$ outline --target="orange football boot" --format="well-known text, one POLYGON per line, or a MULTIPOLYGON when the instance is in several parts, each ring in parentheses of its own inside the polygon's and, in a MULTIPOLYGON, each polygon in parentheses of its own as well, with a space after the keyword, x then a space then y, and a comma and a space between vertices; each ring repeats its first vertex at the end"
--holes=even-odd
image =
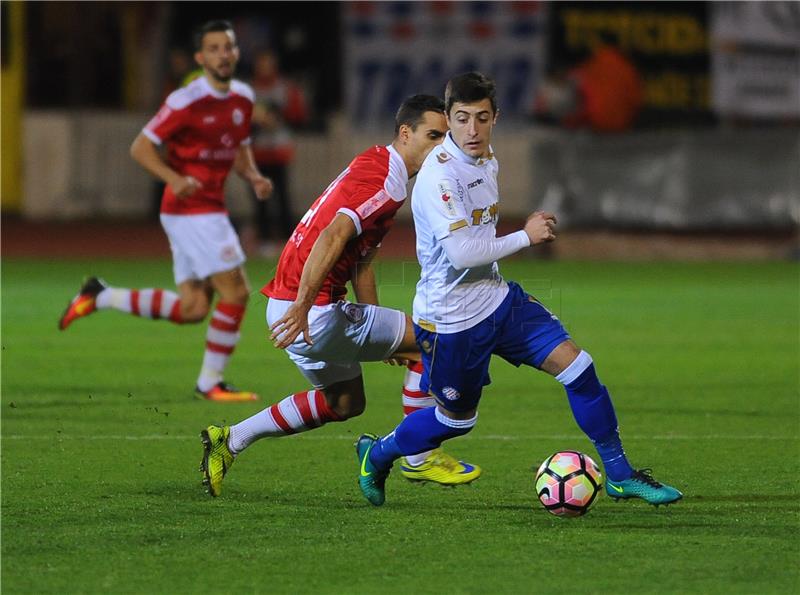
POLYGON ((63 331, 74 321, 79 318, 87 316, 96 311, 96 298, 99 293, 108 287, 104 281, 96 277, 91 277, 83 283, 78 294, 71 300, 59 321, 59 329, 63 331))
POLYGON ((248 391, 242 391, 225 382, 220 382, 207 391, 202 391, 198 388, 195 389, 197 397, 207 400, 221 402, 239 402, 254 401, 260 399, 256 393, 248 391))

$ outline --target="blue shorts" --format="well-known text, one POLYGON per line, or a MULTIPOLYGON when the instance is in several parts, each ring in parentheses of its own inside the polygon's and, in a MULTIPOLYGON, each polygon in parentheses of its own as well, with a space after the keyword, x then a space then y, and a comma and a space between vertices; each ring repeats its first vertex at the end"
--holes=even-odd
POLYGON ((510 282, 508 295, 494 313, 472 328, 456 333, 445 334, 428 331, 414 324, 416 340, 421 351, 424 369, 420 384, 420 390, 430 392, 445 409, 456 412, 466 411, 477 407, 483 387, 490 384, 489 365, 492 354, 496 354, 517 367, 524 364, 538 368, 555 348, 570 337, 558 319, 536 299, 525 292, 518 284, 510 282))

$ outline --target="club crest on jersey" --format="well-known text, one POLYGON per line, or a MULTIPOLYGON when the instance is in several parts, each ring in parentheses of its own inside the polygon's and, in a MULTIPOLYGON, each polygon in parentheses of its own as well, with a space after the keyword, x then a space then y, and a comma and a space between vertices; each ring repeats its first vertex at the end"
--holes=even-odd
POLYGON ((232 120, 235 125, 241 125, 244 121, 244 116, 243 112, 239 109, 235 108, 232 113, 232 120))
POLYGON ((237 260, 238 254, 235 246, 230 245, 223 247, 223 248, 220 254, 221 259, 225 262, 232 262, 237 260))
POLYGON ((431 342, 427 340, 423 340, 421 343, 421 347, 424 352, 428 354, 432 353, 432 346, 431 342))
POLYGON ((459 399, 460 395, 459 391, 452 387, 447 386, 442 389, 442 394, 445 399, 452 401, 459 399))

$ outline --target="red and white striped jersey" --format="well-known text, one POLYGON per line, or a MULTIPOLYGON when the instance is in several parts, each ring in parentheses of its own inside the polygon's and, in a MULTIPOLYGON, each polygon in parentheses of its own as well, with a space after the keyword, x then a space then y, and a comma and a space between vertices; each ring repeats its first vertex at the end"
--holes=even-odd
POLYGON ((171 93, 156 115, 142 131, 150 140, 158 145, 166 142, 168 149, 168 164, 183 176, 192 176, 201 182, 202 187, 190 197, 178 199, 167 184, 162 198, 161 213, 182 215, 217 212, 226 212, 224 197, 224 183, 236 156, 239 146, 250 142, 250 126, 254 95, 252 89, 246 84, 236 80, 231 81, 230 92, 222 93, 213 88, 205 76, 201 76, 186 86, 171 93))
POLYGON ((352 277, 355 266, 370 250, 378 247, 393 223, 396 212, 402 206, 407 194, 408 173, 403 160, 392 146, 374 146, 357 156, 315 201, 298 224, 280 256, 275 277, 260 291, 270 298, 292 301, 296 298, 303 269, 313 246, 322 231, 341 213, 351 218, 358 234, 347 243, 341 256, 327 276, 314 304, 325 305, 343 299, 347 292, 346 284, 352 277))

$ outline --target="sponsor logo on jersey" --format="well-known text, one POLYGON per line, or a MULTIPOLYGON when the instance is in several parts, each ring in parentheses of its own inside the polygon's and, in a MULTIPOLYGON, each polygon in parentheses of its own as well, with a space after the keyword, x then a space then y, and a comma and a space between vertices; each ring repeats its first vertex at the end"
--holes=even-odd
POLYGON ((203 124, 211 124, 215 122, 216 121, 216 117, 212 115, 208 115, 203 118, 203 124))
POLYGON ((244 121, 244 116, 243 112, 239 109, 235 108, 232 113, 232 120, 235 125, 241 125, 244 121))
POLYGON ((460 398, 460 394, 455 388, 447 386, 442 389, 442 393, 444 398, 448 400, 452 401, 456 400, 460 398))
POLYGON ((230 148, 233 147, 234 143, 234 139, 233 139, 232 135, 231 135, 227 133, 222 135, 220 139, 221 144, 226 147, 230 148))
POLYGON ((472 189, 484 183, 484 180, 481 178, 479 178, 475 180, 474 181, 467 184, 468 189, 472 189))
POLYGON ((498 218, 499 206, 497 202, 492 205, 481 209, 474 209, 471 213, 473 226, 491 224, 496 223, 498 218))
POLYGON ((392 198, 382 189, 372 197, 355 209, 361 219, 365 219, 378 210, 392 198))

